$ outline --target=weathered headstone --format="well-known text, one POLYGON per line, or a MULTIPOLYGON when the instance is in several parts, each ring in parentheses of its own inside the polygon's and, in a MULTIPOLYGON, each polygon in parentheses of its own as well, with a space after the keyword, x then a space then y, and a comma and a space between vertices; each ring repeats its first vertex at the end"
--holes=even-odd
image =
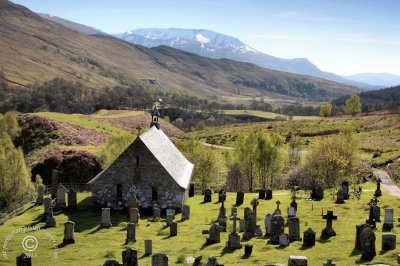
POLYGON ((273 197, 273 193, 271 189, 267 189, 266 192, 265 200, 271 200, 273 197))
POLYGON ((280 200, 276 201, 276 204, 277 206, 275 210, 272 215, 274 216, 277 215, 281 216, 281 211, 279 207, 279 205, 282 203, 279 201, 280 200))
POLYGON ((361 248, 361 238, 360 238, 362 231, 366 228, 371 228, 371 226, 370 225, 365 223, 366 224, 362 224, 356 225, 356 233, 355 248, 356 250, 360 250, 361 248))
POLYGON ((233 232, 230 233, 228 237, 228 241, 226 243, 226 248, 231 249, 229 250, 241 249, 242 247, 242 246, 239 234, 236 231, 237 215, 238 214, 234 213, 233 218, 233 232))
POLYGON ((52 170, 52 181, 51 194, 51 198, 53 198, 53 199, 57 197, 57 193, 59 186, 59 180, 60 172, 57 170, 52 170))
POLYGON ((288 234, 281 233, 283 234, 280 234, 279 238, 279 242, 280 246, 289 246, 289 238, 288 234))
POLYGON ((244 232, 246 227, 245 219, 240 219, 239 222, 239 232, 244 232))
POLYGON ((107 259, 106 262, 101 266, 119 266, 121 265, 117 259, 107 259))
POLYGON ((268 236, 270 235, 271 223, 272 216, 271 214, 267 214, 265 217, 264 222, 266 234, 264 235, 268 236))
POLYGON ((393 227, 394 217, 394 209, 390 208, 386 208, 385 210, 384 217, 384 221, 382 229, 382 231, 391 231, 393 227))
POLYGON ((16 257, 16 265, 19 266, 32 266, 32 260, 31 256, 28 256, 30 255, 23 253, 25 254, 21 254, 21 255, 16 257))
POLYGON ((211 189, 205 189, 204 192, 204 203, 212 202, 212 193, 211 189))
POLYGON ((50 205, 49 210, 49 212, 46 219, 45 227, 56 227, 56 220, 54 216, 53 215, 53 209, 50 205))
POLYGON ((135 250, 133 250, 129 247, 127 247, 125 251, 122 252, 122 257, 123 265, 126 266, 138 266, 138 262, 137 251, 135 250))
POLYGON ((316 233, 310 228, 307 229, 307 230, 303 232, 303 246, 306 247, 310 247, 315 246, 316 233))
POLYGON ((138 224, 139 222, 140 217, 139 210, 138 208, 131 208, 129 214, 130 214, 129 217, 129 222, 132 223, 138 224))
POLYGON ((177 236, 178 230, 178 224, 175 222, 171 222, 170 225, 170 236, 177 236))
POLYGON ((157 253, 152 256, 152 266, 168 266, 168 256, 166 254, 162 253, 157 253))
POLYGON ((170 226, 170 225, 173 221, 174 218, 173 215, 167 215, 166 218, 166 226, 170 226))
POLYGON ((220 191, 219 189, 218 196, 218 202, 221 202, 226 200, 226 191, 222 189, 220 191))
POLYGON ((326 227, 322 230, 321 237, 326 238, 328 238, 332 236, 336 236, 336 233, 333 228, 332 225, 333 220, 337 220, 337 216, 333 215, 333 211, 329 210, 328 209, 327 214, 322 215, 323 219, 326 219, 326 227))
POLYGON ((395 250, 396 248, 396 234, 383 234, 382 237, 382 249, 383 251, 390 250, 395 250))
POLYGON ((206 243, 209 244, 216 243, 220 243, 220 226, 219 226, 216 224, 212 224, 210 228, 210 231, 209 238, 206 239, 206 243))
POLYGON ((295 217, 292 217, 288 219, 289 236, 289 240, 292 241, 300 241, 302 240, 300 236, 300 222, 299 218, 295 217))
POLYGON ((290 207, 287 209, 288 215, 288 219, 294 217, 296 217, 296 209, 294 207, 290 207))
POLYGON ((268 241, 269 244, 279 244, 279 236, 284 233, 284 226, 285 224, 284 219, 282 216, 278 215, 273 215, 271 221, 270 237, 268 241))
POLYGON ((39 205, 43 204, 44 198, 44 193, 45 187, 43 185, 39 185, 37 189, 37 193, 36 204, 40 204, 39 205))
POLYGON ((189 191, 189 197, 194 197, 195 195, 195 183, 191 182, 190 184, 189 191))
POLYGON ((144 240, 145 251, 145 255, 151 255, 152 253, 152 241, 151 239, 148 239, 144 240))
POLYGON ((376 220, 374 219, 374 215, 373 206, 371 203, 369 210, 369 217, 366 221, 367 224, 371 226, 372 229, 375 229, 376 227, 376 220))
POLYGON ((52 207, 52 199, 50 198, 44 198, 43 205, 44 205, 44 209, 43 220, 46 221, 47 217, 48 216, 50 212, 50 208, 52 207))
POLYGON ((376 180, 377 184, 377 189, 375 191, 374 195, 375 197, 379 197, 382 196, 382 192, 380 188, 380 183, 382 182, 380 178, 379 178, 376 180))
POLYGON ((290 255, 289 258, 288 262, 288 266, 307 266, 308 264, 308 262, 307 257, 303 256, 296 256, 290 255))
POLYGON ((174 208, 169 208, 167 209, 166 210, 166 215, 169 216, 167 215, 172 215, 175 220, 175 216, 176 212, 174 208))
POLYGON ((264 188, 259 191, 259 195, 258 199, 265 199, 266 195, 266 191, 264 188))
POLYGON ((68 244, 75 243, 74 234, 74 229, 75 223, 71 221, 66 221, 68 222, 64 223, 64 235, 63 244, 68 244))
POLYGON ((400 254, 397 254, 397 263, 400 264, 400 254))
POLYGON ((238 193, 237 191, 236 198, 236 204, 234 205, 238 206, 242 205, 244 201, 244 193, 243 191, 239 191, 238 193))
POLYGON ((345 203, 344 198, 344 193, 342 187, 340 187, 337 192, 336 198, 336 202, 334 203, 341 204, 345 203))
POLYGON ((290 206, 294 208, 295 210, 296 212, 297 210, 297 205, 298 205, 295 199, 296 198, 293 198, 290 204, 290 206))
POLYGON ((372 210, 373 214, 373 218, 374 218, 376 222, 381 222, 380 217, 380 207, 377 205, 376 201, 371 200, 372 210))
POLYGON ((58 209, 62 209, 66 208, 66 193, 67 191, 65 187, 61 185, 57 191, 57 196, 55 208, 58 209))
POLYGON ((243 236, 243 239, 249 239, 253 237, 255 232, 255 225, 253 217, 253 213, 251 209, 247 207, 244 210, 245 229, 243 236))
POLYGON ((372 229, 368 227, 361 232, 360 239, 362 254, 361 259, 364 260, 369 260, 373 259, 376 255, 375 244, 375 239, 376 241, 375 235, 372 229))
POLYGON ((216 257, 210 257, 209 256, 208 261, 204 266, 224 266, 221 264, 219 264, 216 257))
POLYGON ((326 262, 323 263, 323 266, 336 266, 336 265, 331 258, 328 258, 326 262))
POLYGON ((245 248, 244 253, 245 251, 245 257, 248 257, 252 254, 253 246, 252 244, 245 244, 245 248))
POLYGON ((227 219, 226 210, 224 206, 224 202, 225 200, 223 195, 221 198, 221 206, 219 210, 218 220, 219 226, 226 228, 227 224, 227 219))
POLYGON ((183 205, 182 208, 182 220, 189 220, 190 218, 190 206, 188 205, 183 205))
POLYGON ((136 195, 135 193, 132 193, 130 197, 128 208, 128 210, 133 209, 131 208, 136 208, 138 209, 139 207, 136 195))
POLYGON ((107 228, 111 226, 112 225, 110 219, 110 208, 102 208, 102 218, 101 225, 103 228, 107 228))
POLYGON ((321 186, 317 186, 312 189, 311 198, 316 201, 319 201, 323 199, 324 195, 324 191, 322 187, 321 186))
POLYGON ((343 197, 345 200, 349 199, 349 182, 347 181, 343 181, 341 184, 342 191, 343 197))
POLYGON ((129 222, 127 225, 127 234, 126 243, 135 242, 136 242, 136 224, 134 223, 129 222))
POLYGON ((153 214, 154 218, 159 219, 161 218, 161 209, 159 208, 153 208, 153 214))
POLYGON ((77 199, 77 193, 72 187, 68 192, 68 209, 74 210, 78 208, 77 199))
POLYGON ((234 214, 237 214, 237 210, 238 208, 234 206, 234 207, 231 208, 231 216, 232 218, 234 214))

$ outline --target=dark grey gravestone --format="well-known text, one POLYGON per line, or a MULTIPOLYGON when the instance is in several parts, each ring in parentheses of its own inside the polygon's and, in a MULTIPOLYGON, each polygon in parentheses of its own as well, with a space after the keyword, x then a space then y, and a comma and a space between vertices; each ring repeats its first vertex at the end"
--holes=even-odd
POLYGON ((234 205, 238 206, 242 205, 244 201, 244 193, 243 191, 239 191, 238 193, 237 191, 236 198, 236 204, 234 205))
POLYGON ((288 262, 288 266, 307 266, 308 264, 308 262, 307 257, 303 256, 296 256, 290 255, 289 258, 288 262))
POLYGON ((292 241, 300 241, 302 240, 300 236, 300 223, 299 218, 295 217, 293 217, 288 219, 289 236, 289 240, 292 241))
POLYGON ((245 244, 245 256, 248 257, 252 254, 253 246, 252 244, 245 244))
POLYGON ((266 195, 266 191, 264 188, 259 191, 259 195, 258 199, 265 199, 266 195))
POLYGON ((265 200, 271 200, 273 197, 273 193, 271 189, 267 189, 266 192, 265 200))
POLYGON ((135 242, 136 242, 136 224, 132 223, 128 223, 127 226, 127 234, 126 243, 135 242))
POLYGON ((162 253, 157 253, 152 256, 152 266, 168 266, 168 256, 166 254, 162 253))
POLYGON ((284 234, 284 228, 285 222, 283 217, 279 215, 274 215, 276 216, 272 216, 271 223, 270 237, 268 241, 269 244, 279 244, 279 237, 283 232, 284 234))
POLYGON ((206 239, 206 242, 207 244, 220 243, 220 226, 219 226, 216 224, 212 224, 209 231, 209 238, 206 239))
POLYGON ((380 178, 378 178, 376 182, 377 182, 377 189, 375 191, 374 195, 375 197, 379 197, 382 196, 382 192, 380 188, 380 186, 381 182, 382 182, 380 178))
POLYGON ((329 210, 328 209, 327 214, 322 215, 323 219, 326 219, 326 226, 323 230, 321 234, 321 237, 325 238, 329 238, 329 237, 337 235, 332 226, 332 224, 333 220, 337 220, 337 216, 333 215, 333 211, 329 210))
POLYGON ((362 232, 360 236, 360 240, 362 252, 361 260, 372 260, 376 255, 375 242, 376 238, 374 233, 372 229, 367 227, 362 232))
POLYGON ((127 247, 125 251, 122 252, 122 257, 123 265, 126 266, 138 266, 138 262, 137 251, 135 250, 133 250, 129 247, 127 247))
POLYGON ((307 230, 303 232, 303 246, 306 247, 310 247, 315 246, 316 233, 310 228, 307 229, 307 230))
POLYGON ((178 224, 175 222, 171 222, 170 225, 170 236, 177 236, 178 230, 178 224))
POLYGON ((68 192, 68 209, 75 210, 78 208, 77 199, 77 193, 72 187, 68 192))
POLYGON ((343 181, 341 184, 342 189, 343 197, 345 200, 349 199, 349 182, 347 181, 343 181))
POLYGON ((212 193, 211 189, 205 189, 204 192, 204 201, 205 203, 212 202, 212 193))
POLYGON ((365 228, 371 228, 371 226, 370 225, 365 223, 366 224, 362 224, 356 225, 356 236, 355 245, 355 249, 360 250, 361 250, 361 241, 360 237, 362 232, 365 228))
POLYGON ((322 187, 320 186, 316 186, 316 187, 312 189, 311 198, 316 201, 319 201, 323 199, 324 195, 324 191, 322 187))
POLYGON ((27 254, 22 254, 16 258, 16 265, 19 266, 32 266, 32 258, 27 254))
POLYGON ((195 195, 195 183, 191 182, 190 184, 189 191, 189 197, 194 197, 195 195))
POLYGON ((396 234, 383 234, 382 237, 382 249, 383 251, 390 250, 395 250, 396 248, 396 234))

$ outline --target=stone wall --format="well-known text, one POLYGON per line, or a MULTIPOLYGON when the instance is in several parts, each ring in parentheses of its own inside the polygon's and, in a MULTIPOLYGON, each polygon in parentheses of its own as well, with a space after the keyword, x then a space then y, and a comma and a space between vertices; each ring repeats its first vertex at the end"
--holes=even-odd
POLYGON ((154 207, 165 208, 169 207, 180 208, 183 204, 188 195, 188 188, 184 189, 178 185, 175 181, 147 148, 138 137, 133 144, 108 168, 103 171, 90 185, 93 199, 98 205, 110 207, 116 209, 123 209, 127 207, 131 194, 135 191, 140 208, 154 207), (153 186, 157 188, 158 195, 158 199, 153 202, 152 195, 153 186), (118 185, 121 185, 122 197, 117 199, 118 185))

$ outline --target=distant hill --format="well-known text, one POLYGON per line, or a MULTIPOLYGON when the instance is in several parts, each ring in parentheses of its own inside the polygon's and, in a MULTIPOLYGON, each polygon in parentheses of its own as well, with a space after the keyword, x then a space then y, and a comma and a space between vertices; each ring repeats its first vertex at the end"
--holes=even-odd
POLYGON ((7 1, 0 1, 0 66, 9 84, 20 84, 24 85, 47 81, 57 77, 72 81, 78 81, 92 88, 127 84, 123 80, 136 79, 155 80, 156 84, 163 87, 191 93, 197 95, 218 97, 238 94, 248 96, 265 94, 274 97, 291 97, 315 101, 322 101, 331 100, 345 94, 358 92, 357 88, 317 78, 264 69, 253 64, 238 62, 226 59, 212 59, 164 46, 151 49, 123 41, 110 36, 82 34, 43 18, 26 8, 7 1))
POLYGON ((351 79, 360 82, 362 82, 377 86, 384 87, 388 87, 393 86, 400 85, 400 76, 386 73, 364 73, 360 74, 357 74, 349 76, 346 78, 351 79))
POLYGON ((322 71, 306 58, 283 59, 262 53, 254 49, 236 38, 209 30, 203 29, 188 29, 170 28, 166 29, 158 28, 145 28, 143 29, 138 29, 119 34, 113 35, 119 38, 130 42, 148 47, 156 47, 162 45, 168 46, 211 58, 218 59, 225 58, 243 62, 253 63, 264 68, 292 73, 312 76, 326 79, 337 82, 368 89, 373 88, 367 84, 350 80, 329 72, 322 71))

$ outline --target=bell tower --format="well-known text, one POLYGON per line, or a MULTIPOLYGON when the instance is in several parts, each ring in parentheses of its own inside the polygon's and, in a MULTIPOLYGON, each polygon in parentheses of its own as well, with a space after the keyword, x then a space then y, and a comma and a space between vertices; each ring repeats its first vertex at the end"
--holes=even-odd
POLYGON ((155 105, 151 113, 152 119, 150 126, 150 128, 154 126, 158 129, 160 129, 160 125, 158 119, 159 121, 160 114, 156 106, 157 105, 155 105))

